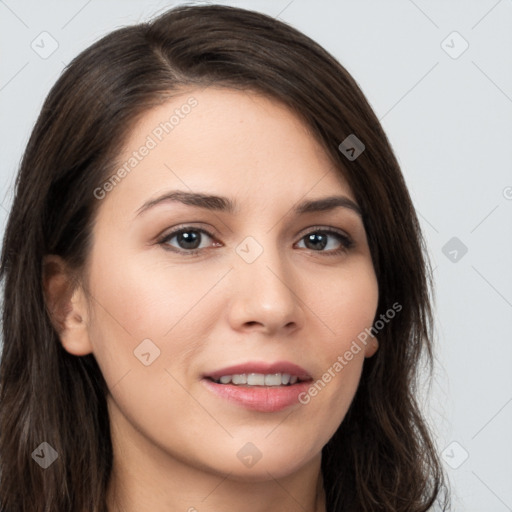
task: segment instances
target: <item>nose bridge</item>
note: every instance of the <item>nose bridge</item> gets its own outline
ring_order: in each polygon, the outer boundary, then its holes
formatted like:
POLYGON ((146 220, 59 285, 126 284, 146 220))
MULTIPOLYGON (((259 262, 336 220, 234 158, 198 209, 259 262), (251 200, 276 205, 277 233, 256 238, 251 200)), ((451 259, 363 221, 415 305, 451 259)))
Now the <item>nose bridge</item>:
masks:
POLYGON ((261 235, 253 236, 247 236, 235 249, 236 255, 234 265, 236 283, 234 300, 237 304, 236 311, 242 316, 237 320, 247 322, 258 322, 274 329, 292 322, 298 322, 298 298, 294 290, 293 273, 287 262, 286 256, 278 245, 272 232, 261 235))

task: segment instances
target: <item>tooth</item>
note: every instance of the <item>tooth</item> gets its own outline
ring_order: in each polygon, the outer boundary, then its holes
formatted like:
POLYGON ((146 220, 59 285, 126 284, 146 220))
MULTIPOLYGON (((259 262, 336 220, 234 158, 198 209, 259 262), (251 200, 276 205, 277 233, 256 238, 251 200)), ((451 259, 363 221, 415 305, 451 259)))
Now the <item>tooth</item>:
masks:
POLYGON ((280 372, 275 374, 271 374, 265 375, 265 377, 264 382, 266 386, 280 386, 281 384, 281 376, 280 372))
POLYGON ((265 375, 261 374, 253 373, 251 373, 247 375, 247 384, 250 385, 259 385, 264 386, 265 384, 265 375))
POLYGON ((236 374, 232 376, 232 383, 235 385, 246 384, 247 382, 247 375, 245 374, 236 374))
POLYGON ((292 385, 298 382, 298 377, 290 374, 283 374, 279 373, 271 374, 265 374, 252 373, 248 374, 241 374, 225 375, 214 381, 222 384, 226 384, 254 386, 266 386, 270 387, 275 386, 285 386, 289 384, 292 385))

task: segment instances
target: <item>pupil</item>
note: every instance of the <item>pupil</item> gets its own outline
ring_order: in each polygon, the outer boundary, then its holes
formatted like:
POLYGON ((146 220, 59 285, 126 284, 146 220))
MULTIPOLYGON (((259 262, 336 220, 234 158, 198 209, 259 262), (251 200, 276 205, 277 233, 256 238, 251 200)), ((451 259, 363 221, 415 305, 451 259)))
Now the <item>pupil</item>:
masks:
POLYGON ((193 249, 198 248, 193 244, 197 244, 200 237, 198 232, 188 231, 190 232, 183 232, 177 235, 178 237, 178 242, 180 245, 184 245, 183 249, 193 249), (192 244, 193 246, 188 245, 192 244))
POLYGON ((327 244, 326 238, 323 234, 314 233, 307 236, 306 245, 307 247, 308 243, 313 243, 312 249, 317 248, 323 249, 327 244), (320 242, 321 243, 316 243, 316 242, 320 242))

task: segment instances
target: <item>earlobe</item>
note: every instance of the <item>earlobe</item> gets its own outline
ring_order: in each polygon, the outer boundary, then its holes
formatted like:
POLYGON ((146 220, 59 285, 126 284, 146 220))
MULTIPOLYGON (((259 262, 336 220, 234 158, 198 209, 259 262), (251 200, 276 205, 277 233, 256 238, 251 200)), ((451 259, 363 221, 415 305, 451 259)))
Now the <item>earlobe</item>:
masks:
POLYGON ((376 337, 372 337, 370 341, 366 346, 365 351, 365 357, 372 357, 377 351, 379 347, 379 343, 377 338, 376 337))
POLYGON ((82 289, 76 281, 62 258, 56 255, 45 255, 43 262, 43 287, 47 311, 53 326, 58 334, 64 349, 71 354, 79 356, 86 355, 92 352, 92 346, 90 342, 87 326, 87 311, 86 298, 82 289))

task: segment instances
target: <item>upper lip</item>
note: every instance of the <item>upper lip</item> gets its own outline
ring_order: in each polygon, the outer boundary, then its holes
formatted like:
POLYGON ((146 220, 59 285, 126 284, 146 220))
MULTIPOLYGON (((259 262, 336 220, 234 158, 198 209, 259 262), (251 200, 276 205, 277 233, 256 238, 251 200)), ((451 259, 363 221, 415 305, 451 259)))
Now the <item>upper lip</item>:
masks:
POLYGON ((278 373, 285 374, 289 374, 296 377, 301 380, 311 380, 311 377, 307 371, 298 365, 287 361, 280 361, 271 363, 265 362, 247 362, 234 365, 210 372, 206 373, 203 377, 218 379, 223 376, 238 374, 247 374, 251 373, 266 374, 274 374, 278 373))

